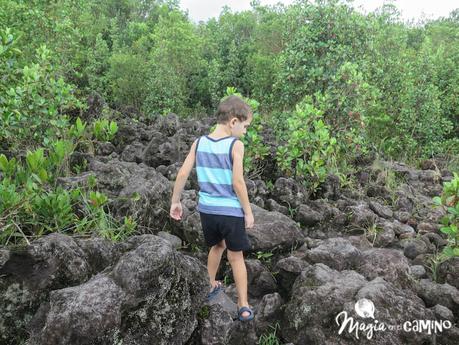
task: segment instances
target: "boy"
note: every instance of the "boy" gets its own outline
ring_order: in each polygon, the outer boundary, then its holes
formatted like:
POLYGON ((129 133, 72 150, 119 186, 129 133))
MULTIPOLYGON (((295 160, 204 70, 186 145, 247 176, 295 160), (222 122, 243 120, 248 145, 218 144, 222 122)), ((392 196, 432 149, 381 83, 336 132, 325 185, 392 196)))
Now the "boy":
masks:
POLYGON ((238 138, 244 135, 253 118, 251 108, 240 98, 236 96, 229 96, 219 104, 217 111, 217 125, 214 131, 195 140, 184 162, 177 175, 171 203, 170 216, 176 220, 180 220, 182 215, 182 207, 180 201, 180 196, 183 189, 196 160, 196 169, 200 190, 198 194, 199 200, 197 209, 200 214, 202 227, 206 244, 210 247, 207 266, 211 287, 208 297, 209 301, 224 288, 222 282, 215 280, 223 251, 227 248, 227 258, 231 265, 238 295, 238 316, 241 321, 248 321, 253 319, 253 312, 248 303, 247 294, 247 272, 242 251, 250 249, 250 243, 245 230, 252 228, 254 224, 254 218, 250 205, 243 175, 243 166, 244 144, 238 138))

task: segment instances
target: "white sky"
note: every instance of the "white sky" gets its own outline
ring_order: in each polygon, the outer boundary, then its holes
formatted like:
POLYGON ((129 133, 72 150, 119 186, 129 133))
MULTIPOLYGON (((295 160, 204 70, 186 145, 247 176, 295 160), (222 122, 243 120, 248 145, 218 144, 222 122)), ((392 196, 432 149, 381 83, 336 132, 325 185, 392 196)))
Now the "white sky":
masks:
MULTIPOLYGON (((366 0, 354 0, 353 7, 358 8, 362 6, 361 11, 365 13, 370 12, 379 7, 385 2, 393 2, 400 11, 402 16, 405 20, 425 18, 436 18, 442 16, 447 16, 454 9, 459 7, 459 0, 366 0)), ((197 22, 201 20, 205 21, 210 18, 214 17, 218 17, 223 6, 227 5, 231 8, 233 12, 237 12, 250 9, 250 0, 180 0, 181 8, 189 11, 189 16, 193 21, 197 22)), ((279 2, 288 5, 294 2, 294 0, 261 0, 261 5, 272 5, 279 2)))

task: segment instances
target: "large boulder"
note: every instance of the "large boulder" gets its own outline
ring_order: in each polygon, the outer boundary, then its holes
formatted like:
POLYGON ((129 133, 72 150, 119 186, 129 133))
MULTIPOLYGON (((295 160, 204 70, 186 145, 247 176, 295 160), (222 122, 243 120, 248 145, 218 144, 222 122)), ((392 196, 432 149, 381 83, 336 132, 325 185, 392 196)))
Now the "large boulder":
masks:
POLYGON ((172 186, 168 179, 154 169, 142 163, 127 162, 111 157, 94 157, 90 159, 89 167, 89 171, 85 172, 78 176, 58 179, 58 183, 67 188, 73 188, 87 185, 89 177, 93 176, 96 178, 98 190, 107 195, 109 199, 108 205, 112 215, 122 221, 124 216, 133 216, 140 229, 146 229, 147 233, 154 229, 161 229, 169 220, 169 211, 172 186))
POLYGON ((116 334, 121 325, 121 309, 125 294, 120 286, 116 285, 112 279, 104 274, 99 274, 84 284, 72 287, 51 291, 49 304, 38 312, 33 322, 34 326, 42 326, 45 317, 44 327, 40 330, 35 329, 28 343, 37 345, 46 344, 80 344, 107 343, 116 341, 116 334))
POLYGON ((220 293, 214 300, 220 299, 220 302, 212 302, 209 308, 206 309, 206 315, 199 330, 200 336, 194 338, 192 344, 217 344, 221 345, 242 344, 252 345, 260 342, 260 337, 273 330, 273 325, 281 321, 282 309, 284 302, 281 296, 277 293, 266 294, 254 307, 250 301, 249 302, 255 314, 253 320, 249 322, 240 322, 237 317, 237 308, 235 304, 233 309, 229 312, 224 305, 224 300, 220 296, 226 294, 220 293))
POLYGON ((284 300, 279 293, 276 292, 274 293, 264 295, 257 308, 257 313, 256 326, 259 336, 264 333, 272 332, 272 326, 281 321, 282 312, 282 308, 284 304, 284 300))
POLYGON ((283 296, 290 297, 292 287, 294 282, 304 269, 311 265, 306 261, 301 258, 294 256, 288 256, 290 257, 283 258, 277 261, 274 267, 274 271, 277 272, 276 279, 279 286, 281 292, 283 296))
POLYGON ((109 196, 110 200, 109 205, 114 216, 121 220, 125 216, 133 216, 142 229, 162 229, 164 223, 169 220, 169 214, 171 187, 170 182, 162 175, 154 169, 143 164, 138 164, 130 162, 124 162, 117 159, 113 159, 106 162, 94 160, 90 163, 89 168, 95 174, 99 190, 109 196))
MULTIPOLYGON (((430 320, 435 321, 435 316, 433 312, 426 307, 421 299, 412 291, 408 289, 400 289, 385 280, 381 277, 377 277, 371 281, 359 290, 354 299, 357 301, 364 298, 371 301, 375 305, 374 319, 381 323, 388 325, 402 326, 405 321, 411 322, 414 320, 430 320)), ((387 329, 383 331, 375 331, 369 343, 381 344, 419 344, 428 342, 433 336, 426 331, 422 332, 407 332, 402 329, 387 329)), ((356 315, 355 310, 355 302, 353 301, 346 305, 345 309, 352 315, 356 315)), ((373 319, 361 319, 369 323, 373 323, 373 319)), ((360 335, 363 339, 366 334, 364 333, 360 335)))
POLYGON ((233 321, 232 314, 224 309, 220 304, 214 304, 207 308, 208 315, 204 318, 200 331, 201 335, 199 341, 202 345, 229 345, 228 340, 232 325, 233 321))
POLYGON ((121 249, 113 246, 110 241, 98 238, 86 239, 77 239, 58 233, 53 233, 33 241, 28 247, 14 249, 4 249, 0 251, 0 311, 0 344, 10 344, 27 337, 27 326, 42 303, 46 303, 49 299, 50 292, 57 290, 82 284, 110 264, 117 260, 121 254, 121 249))
POLYGON ((31 245, 20 249, 2 250, 0 265, 0 313, 0 344, 8 344, 24 339, 27 335, 26 329, 28 324, 42 303, 46 303, 49 299, 50 291, 78 285, 86 281, 94 274, 103 269, 106 264, 118 256, 117 252, 103 240, 91 244, 92 240, 77 241, 68 236, 56 232, 32 242, 31 245), (81 247, 79 243, 85 243, 81 247), (102 255, 100 251, 105 251, 102 255))
MULTIPOLYGON (((427 330, 420 332, 407 332, 401 328, 404 322, 415 322, 412 320, 425 320, 434 322, 436 317, 433 311, 427 308, 422 300, 412 291, 408 289, 401 289, 388 282, 381 277, 377 277, 368 282, 365 278, 354 271, 345 270, 340 272, 332 269, 319 262, 303 271, 295 282, 292 291, 292 297, 285 307, 281 328, 281 334, 284 341, 296 344, 376 344, 380 345, 393 344, 429 344, 432 337, 427 330), (374 306, 374 314, 369 318, 358 315, 356 305, 363 299, 369 300, 374 306), (378 328, 379 325, 385 325, 385 329, 378 328), (396 326, 390 330, 388 326, 396 326)), ((443 329, 442 339, 452 338, 457 332, 457 328, 443 329)), ((451 340, 444 344, 454 344, 451 340)))
POLYGON ((247 270, 248 288, 250 294, 255 297, 261 297, 269 293, 275 292, 277 289, 277 285, 272 273, 258 260, 254 259, 246 259, 245 261, 247 270))
POLYGON ((197 326, 196 312, 204 301, 208 288, 208 283, 205 267, 196 259, 176 252, 170 242, 160 237, 152 235, 142 235, 130 239, 125 248, 130 248, 111 269, 98 274, 83 284, 54 291, 50 295, 49 304, 40 310, 33 321, 31 344, 105 344, 120 340, 129 344, 157 344, 186 343, 197 326))
POLYGON ((307 226, 312 226, 324 220, 324 215, 321 213, 313 209, 309 206, 305 204, 301 204, 298 208, 295 216, 295 220, 301 223, 302 225, 307 226))
POLYGON ((198 326, 196 316, 209 289, 206 268, 196 259, 175 251, 176 241, 153 235, 134 236, 123 242, 114 244, 104 239, 74 239, 68 236, 56 233, 40 238, 21 250, 0 250, 0 344, 20 344, 28 338, 29 345, 75 344, 113 344, 122 341, 129 344, 158 344, 185 343, 198 326))
POLYGON ((292 178, 288 178, 280 177, 275 181, 273 194, 276 200, 282 204, 289 207, 295 208, 308 199, 309 195, 307 190, 299 183, 292 178))
POLYGON ((365 278, 354 271, 344 270, 340 272, 336 271, 321 263, 317 263, 312 266, 307 267, 300 275, 295 282, 292 289, 292 297, 285 307, 283 319, 281 325, 281 332, 284 339, 295 344, 324 344, 341 343, 340 337, 337 333, 334 318, 337 314, 343 310, 343 306, 346 301, 352 300, 358 290, 366 284, 365 278))
POLYGON ((396 249, 382 248, 372 248, 362 252, 360 264, 359 264, 356 270, 368 279, 371 280, 377 277, 382 277, 387 281, 393 284, 394 286, 402 288, 411 288, 413 282, 410 273, 410 268, 408 260, 403 254, 402 252, 396 249))
POLYGON ((256 251, 265 251, 272 250, 276 248, 282 251, 288 250, 295 245, 301 244, 305 242, 305 235, 296 222, 285 215, 278 212, 271 212, 252 204, 251 205, 255 221, 253 229, 246 229, 251 243, 251 250, 256 251))
POLYGON ((415 285, 415 290, 418 294, 424 301, 429 308, 438 304, 442 305, 452 310, 455 315, 459 316, 459 290, 453 286, 447 283, 439 284, 428 279, 422 279, 415 285))
POLYGON ((441 264, 440 267, 439 272, 440 278, 458 289, 459 289, 459 257, 455 257, 449 259, 441 264))
POLYGON ((332 268, 340 271, 346 269, 354 269, 359 265, 361 257, 361 251, 353 246, 349 240, 344 238, 331 238, 326 240, 325 240, 318 246, 306 252, 305 259, 312 263, 322 263, 332 268))

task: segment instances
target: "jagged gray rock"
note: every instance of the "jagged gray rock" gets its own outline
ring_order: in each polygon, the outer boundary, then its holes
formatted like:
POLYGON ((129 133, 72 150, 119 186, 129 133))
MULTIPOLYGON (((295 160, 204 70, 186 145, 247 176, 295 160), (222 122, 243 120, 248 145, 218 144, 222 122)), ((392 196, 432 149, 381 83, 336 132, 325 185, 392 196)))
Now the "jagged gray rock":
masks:
POLYGON ((152 235, 133 236, 125 242, 111 245, 104 240, 96 239, 75 240, 68 236, 60 234, 52 234, 35 241, 21 253, 9 252, 0 269, 2 277, 0 281, 2 311, 11 309, 12 313, 0 313, 0 325, 2 332, 0 343, 7 343, 7 339, 14 339, 21 334, 25 337, 26 332, 30 333, 29 345, 75 344, 113 344, 117 338, 129 344, 159 344, 184 343, 196 329, 198 323, 196 316, 208 291, 208 281, 206 269, 197 259, 177 252, 172 243, 158 236, 152 235))
POLYGON ((342 238, 332 238, 323 241, 320 245, 306 252, 305 259, 313 263, 322 263, 332 268, 340 271, 346 269, 351 269, 355 268, 359 265, 361 258, 361 251, 354 247, 349 240, 342 238))

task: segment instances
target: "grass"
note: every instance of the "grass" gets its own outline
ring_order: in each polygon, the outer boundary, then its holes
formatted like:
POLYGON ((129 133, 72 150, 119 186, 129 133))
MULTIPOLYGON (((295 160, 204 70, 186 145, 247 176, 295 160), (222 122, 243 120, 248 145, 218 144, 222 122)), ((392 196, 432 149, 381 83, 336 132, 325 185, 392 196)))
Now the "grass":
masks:
POLYGON ((224 275, 223 282, 225 286, 228 286, 234 282, 232 277, 229 275, 224 275))
POLYGON ((390 192, 393 205, 394 205, 397 199, 396 193, 397 189, 402 183, 406 183, 406 178, 402 175, 395 173, 391 168, 386 166, 379 160, 375 160, 370 168, 374 171, 379 171, 377 179, 377 183, 383 184, 386 189, 390 192))
POLYGON ((261 335, 257 343, 259 345, 281 345, 280 341, 277 336, 276 333, 279 327, 279 323, 278 322, 273 326, 269 326, 272 330, 272 331, 266 334, 261 335))
POLYGON ((204 305, 199 311, 198 313, 198 317, 201 319, 206 319, 208 318, 210 314, 210 310, 208 305, 204 305))
POLYGON ((368 236, 373 236, 373 238, 372 242, 370 242, 373 247, 374 243, 378 234, 382 232, 384 230, 382 227, 378 226, 376 222, 369 220, 360 225, 351 225, 347 227, 346 226, 345 232, 349 233, 354 232, 357 230, 362 232, 365 236, 365 238, 368 238, 368 236))
POLYGON ((257 251, 256 254, 256 258, 261 261, 267 264, 270 264, 271 262, 271 258, 273 255, 273 253, 268 251, 269 252, 257 251))
POLYGON ((428 263, 427 267, 430 271, 432 276, 432 280, 435 282, 438 282, 438 271, 440 267, 440 265, 448 259, 442 252, 436 252, 436 253, 428 255, 427 257, 428 263))
POLYGON ((368 235, 373 236, 373 239, 371 243, 373 247, 378 234, 382 232, 384 229, 380 227, 375 223, 374 223, 365 229, 365 235, 368 236, 368 235))

